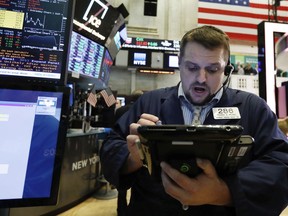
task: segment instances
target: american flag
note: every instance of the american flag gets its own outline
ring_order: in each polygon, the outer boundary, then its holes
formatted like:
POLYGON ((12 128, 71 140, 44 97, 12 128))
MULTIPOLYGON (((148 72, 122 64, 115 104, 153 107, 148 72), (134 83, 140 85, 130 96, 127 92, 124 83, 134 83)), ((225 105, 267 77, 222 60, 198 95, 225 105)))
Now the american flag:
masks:
MULTIPOLYGON (((257 41, 257 30, 258 24, 264 21, 273 21, 275 17, 271 14, 272 12, 272 0, 269 7, 268 2, 268 0, 199 0, 198 5, 198 26, 207 25, 212 25, 221 29, 229 35, 230 39, 252 41, 257 41), (269 9, 270 7, 270 14, 269 14, 269 9)), ((277 17, 279 22, 288 22, 288 1, 280 1, 280 5, 277 9, 277 17)))
POLYGON ((99 93, 104 99, 107 106, 109 107, 116 103, 116 100, 110 88, 106 88, 108 89, 105 89, 99 92, 99 93))
POLYGON ((93 106, 94 107, 96 107, 97 101, 97 95, 91 92, 90 94, 89 92, 89 95, 87 99, 87 102, 93 106))

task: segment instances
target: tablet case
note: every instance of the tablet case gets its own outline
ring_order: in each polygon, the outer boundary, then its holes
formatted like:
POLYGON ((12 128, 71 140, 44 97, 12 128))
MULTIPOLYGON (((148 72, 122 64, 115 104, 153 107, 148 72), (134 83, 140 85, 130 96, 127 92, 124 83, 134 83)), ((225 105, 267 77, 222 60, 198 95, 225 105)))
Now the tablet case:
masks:
POLYGON ((161 181, 160 172, 161 174, 160 162, 165 161, 181 172, 191 177, 194 177, 203 171, 196 165, 196 157, 208 159, 212 162, 220 176, 229 175, 235 173, 246 157, 254 141, 252 137, 248 135, 242 135, 243 127, 239 125, 156 125, 150 126, 141 126, 137 129, 140 136, 141 145, 139 145, 139 150, 143 156, 144 162, 148 169, 150 174, 158 180, 161 181))

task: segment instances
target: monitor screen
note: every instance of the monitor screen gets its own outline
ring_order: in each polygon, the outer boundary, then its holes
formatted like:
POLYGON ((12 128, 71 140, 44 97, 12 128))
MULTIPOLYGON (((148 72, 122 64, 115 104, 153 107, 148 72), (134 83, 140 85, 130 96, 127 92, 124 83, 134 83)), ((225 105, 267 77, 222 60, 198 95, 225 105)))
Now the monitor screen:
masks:
POLYGON ((128 66, 148 67, 152 66, 151 65, 151 53, 147 51, 139 51, 129 50, 128 57, 128 66))
POLYGON ((106 42, 105 47, 108 49, 111 56, 113 60, 114 60, 117 54, 122 47, 122 46, 125 42, 127 39, 127 31, 126 26, 124 22, 124 18, 120 15, 112 31, 106 42))
POLYGON ((1 81, 26 82, 40 82, 44 84, 65 84, 66 78, 66 72, 67 52, 72 24, 73 1, 67 0, 41 1, 22 1, 13 0, 9 1, 0 1, 0 14, 1 18, 0 27, 0 41, 1 45, 0 54, 0 75, 1 81))
POLYGON ((119 102, 121 106, 125 106, 125 97, 123 96, 124 97, 120 96, 116 96, 118 97, 116 98, 119 102))
POLYGON ((101 70, 101 65, 104 53, 104 47, 97 43, 73 31, 72 32, 70 50, 69 56, 68 71, 71 72, 78 73, 82 75, 95 78, 99 78, 100 68, 101 70))
POLYGON ((69 92, 69 88, 65 87, 52 89, 35 87, 35 89, 31 89, 0 87, 0 128, 1 134, 0 157, 0 208, 28 206, 47 205, 56 204, 58 193, 62 156, 63 158, 63 148, 66 136, 67 124, 69 92))
POLYGON ((165 53, 164 54, 164 68, 171 69, 178 69, 179 67, 179 63, 178 56, 177 54, 165 53))
POLYGON ((104 83, 105 87, 108 87, 108 84, 110 76, 111 66, 113 65, 113 61, 107 49, 106 48, 105 53, 102 64, 100 77, 98 78, 104 83))
POLYGON ((75 90, 75 83, 67 83, 67 87, 69 87, 70 91, 69 101, 69 105, 71 108, 74 104, 75 90))

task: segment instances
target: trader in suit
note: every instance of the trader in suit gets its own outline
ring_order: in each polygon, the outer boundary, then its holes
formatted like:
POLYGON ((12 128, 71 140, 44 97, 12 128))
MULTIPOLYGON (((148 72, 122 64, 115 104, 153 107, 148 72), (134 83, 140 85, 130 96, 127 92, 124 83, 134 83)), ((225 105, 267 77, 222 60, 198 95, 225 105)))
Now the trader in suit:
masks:
POLYGON ((126 189, 131 188, 131 198, 127 211, 127 215, 150 216, 178 216, 182 215, 205 216, 253 216, 257 215, 266 216, 278 216, 288 204, 288 144, 286 136, 279 128, 277 118, 263 99, 251 93, 229 88, 229 77, 233 69, 229 62, 230 53, 229 38, 225 32, 212 26, 203 26, 188 31, 183 37, 180 44, 179 65, 181 82, 176 86, 159 89, 144 93, 124 116, 117 123, 103 144, 100 153, 102 167, 105 178, 118 188, 126 189), (136 144, 139 140, 138 127, 142 125, 154 125, 159 119, 164 124, 192 124, 193 112, 196 106, 201 106, 200 123, 206 125, 240 125, 244 128, 243 134, 252 136, 255 141, 247 159, 247 163, 240 166, 238 171, 234 174, 228 175, 219 175, 210 160, 202 158, 196 158, 198 167, 202 169, 202 173, 193 178, 183 174, 166 162, 161 162, 161 183, 157 182, 149 173, 141 158, 136 144), (221 109, 229 109, 234 114, 221 116, 216 112, 221 109), (182 209, 182 205, 190 207, 182 209))
MULTIPOLYGON (((120 107, 115 110, 115 120, 117 123, 117 121, 123 114, 127 112, 130 108, 137 100, 143 93, 143 91, 141 90, 134 90, 130 96, 130 99, 128 103, 124 106, 120 107)), ((125 216, 127 207, 127 189, 122 189, 118 188, 118 192, 117 207, 117 212, 118 216, 125 216)))

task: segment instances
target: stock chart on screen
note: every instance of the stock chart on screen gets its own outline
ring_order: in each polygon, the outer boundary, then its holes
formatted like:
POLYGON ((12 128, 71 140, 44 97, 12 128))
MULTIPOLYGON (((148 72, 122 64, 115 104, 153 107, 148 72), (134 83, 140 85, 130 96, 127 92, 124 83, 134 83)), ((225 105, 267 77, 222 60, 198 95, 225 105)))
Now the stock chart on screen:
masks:
POLYGON ((71 1, 67 0, 4 0, 0 2, 0 42, 1 46, 0 53, 0 76, 11 77, 20 77, 28 79, 45 79, 51 82, 62 82, 65 71, 66 54, 69 40, 69 35, 71 28, 71 1))

